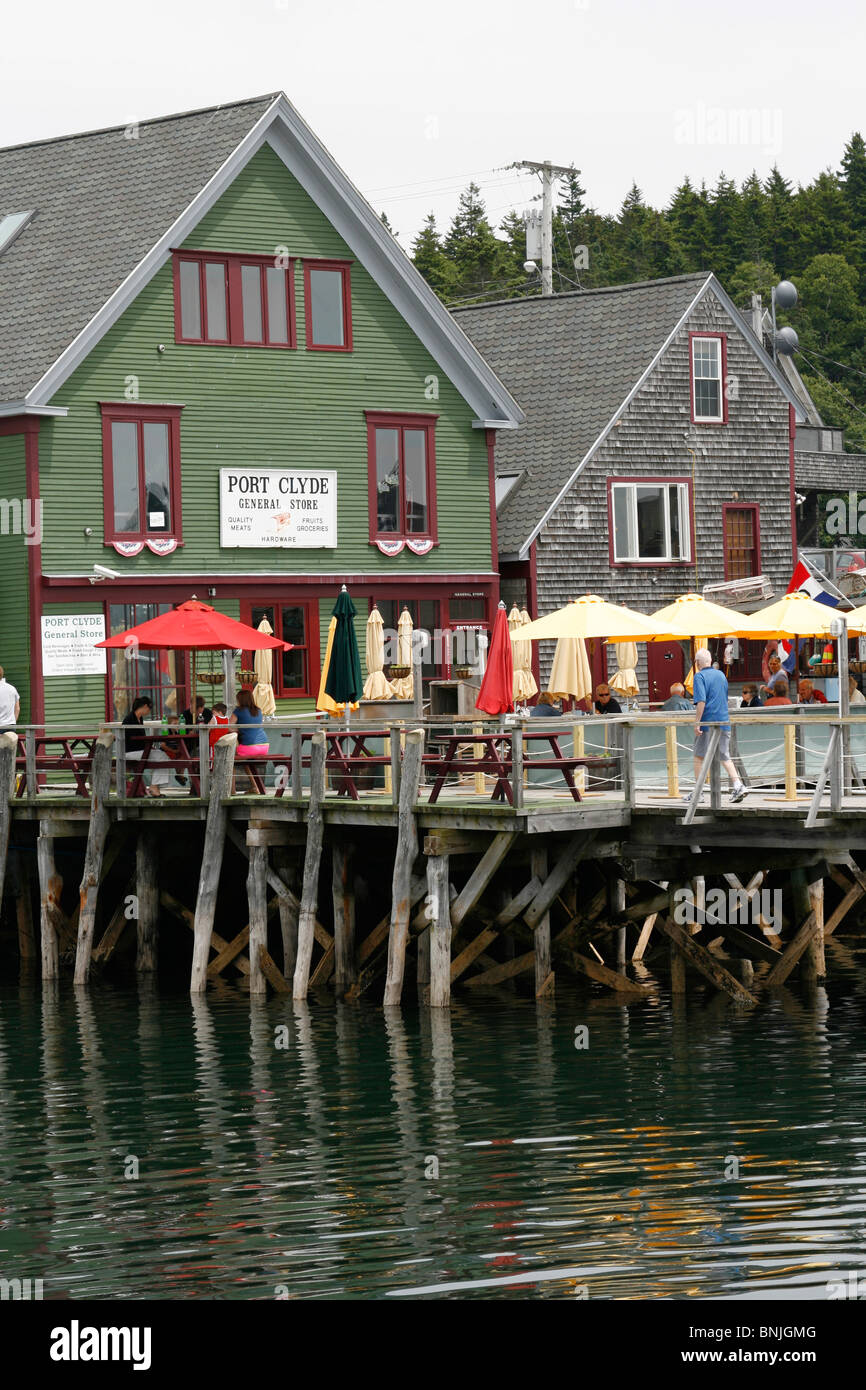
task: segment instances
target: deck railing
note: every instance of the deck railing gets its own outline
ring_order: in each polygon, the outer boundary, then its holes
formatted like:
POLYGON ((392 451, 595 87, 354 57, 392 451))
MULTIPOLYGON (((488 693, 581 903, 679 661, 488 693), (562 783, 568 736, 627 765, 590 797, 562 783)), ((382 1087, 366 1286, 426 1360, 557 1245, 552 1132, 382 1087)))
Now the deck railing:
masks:
MULTIPOLYGON (((420 799, 431 803, 456 797, 493 801, 520 810, 544 801, 618 800, 630 806, 683 804, 686 824, 696 815, 706 794, 711 810, 723 805, 722 772, 717 758, 707 759, 696 784, 692 764, 694 714, 664 712, 509 721, 480 720, 378 724, 272 720, 263 727, 269 746, 268 755, 235 760, 234 795, 265 796, 300 802, 309 794, 310 742, 317 731, 325 732, 327 795, 358 800, 398 801, 406 729, 424 727, 425 739, 420 799)), ((806 826, 814 826, 823 807, 835 813, 866 798, 866 711, 841 718, 836 706, 794 707, 731 712, 731 757, 750 793, 781 804, 803 804, 806 826)), ((101 731, 114 736, 114 774, 110 800, 130 804, 168 778, 173 795, 206 799, 210 791, 211 730, 201 726, 182 734, 149 727, 144 746, 128 747, 128 726, 107 723, 98 729, 51 725, 18 727, 15 798, 22 801, 50 796, 88 799, 94 747, 101 731)))

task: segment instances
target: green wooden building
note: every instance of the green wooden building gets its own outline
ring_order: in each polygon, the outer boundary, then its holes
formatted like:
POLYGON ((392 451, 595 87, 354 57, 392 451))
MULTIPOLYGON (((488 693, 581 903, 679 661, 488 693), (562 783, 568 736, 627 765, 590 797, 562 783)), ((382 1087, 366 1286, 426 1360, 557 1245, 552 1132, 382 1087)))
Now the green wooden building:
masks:
MULTIPOLYGON (((182 708, 191 695, 188 658, 168 653, 104 659, 92 643, 194 595, 254 625, 264 616, 293 647, 276 666, 274 685, 280 714, 313 708, 331 608, 344 581, 357 605, 359 638, 373 602, 390 628, 408 604, 416 626, 440 633, 489 626, 498 594, 494 477, 495 434, 522 422, 520 409, 377 217, 283 94, 0 151, 0 665, 22 694, 22 723, 94 722, 122 716, 136 693, 151 695, 158 710, 182 708)), ((454 646, 445 638, 430 647, 424 675, 445 674, 454 646)))

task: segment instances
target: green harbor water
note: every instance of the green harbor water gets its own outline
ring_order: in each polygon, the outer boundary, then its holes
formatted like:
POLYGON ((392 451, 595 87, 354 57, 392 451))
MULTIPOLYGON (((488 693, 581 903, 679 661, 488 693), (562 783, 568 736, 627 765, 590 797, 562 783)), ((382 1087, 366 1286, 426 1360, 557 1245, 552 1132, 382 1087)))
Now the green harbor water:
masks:
POLYGON ((55 998, 32 984, 0 988, 0 1278, 42 1279, 44 1299, 616 1298, 621 1299, 747 1298, 827 1299, 828 1285, 854 1277, 866 1296, 866 938, 828 941, 829 985, 810 994, 797 986, 751 1010, 739 1010, 700 992, 673 1009, 662 978, 653 999, 627 1009, 602 994, 559 985, 555 1001, 544 1005, 510 994, 456 1003, 450 1012, 275 1001, 257 1004, 231 992, 192 1003, 185 995, 97 987, 85 995, 64 984, 55 998))

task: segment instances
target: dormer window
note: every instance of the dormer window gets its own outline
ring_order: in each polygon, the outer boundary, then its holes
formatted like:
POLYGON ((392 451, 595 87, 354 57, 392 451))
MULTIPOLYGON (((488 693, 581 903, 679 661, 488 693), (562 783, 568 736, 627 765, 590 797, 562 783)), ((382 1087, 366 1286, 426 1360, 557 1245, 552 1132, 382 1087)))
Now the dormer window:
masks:
POLYGON ((178 343, 282 348, 295 348, 294 263, 290 258, 287 265, 272 256, 232 255, 198 252, 176 252, 174 259, 175 295, 175 338, 178 343))
POLYGON ((34 210, 25 211, 0 215, 0 255, 12 243, 34 215, 34 210))
POLYGON ((726 339, 724 334, 692 333, 690 337, 691 391, 692 412, 691 416, 693 423, 723 424, 727 422, 727 397, 725 392, 726 372, 726 339))

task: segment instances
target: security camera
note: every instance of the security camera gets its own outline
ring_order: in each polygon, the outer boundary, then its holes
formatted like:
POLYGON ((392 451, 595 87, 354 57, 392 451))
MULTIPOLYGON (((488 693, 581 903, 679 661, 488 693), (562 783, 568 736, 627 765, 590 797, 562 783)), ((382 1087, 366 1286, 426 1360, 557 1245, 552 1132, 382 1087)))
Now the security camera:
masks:
POLYGON ((93 564, 93 577, 90 582, 96 582, 99 580, 113 580, 118 579, 122 576, 117 572, 105 566, 95 563, 93 564))
POLYGON ((531 260, 524 261, 523 268, 526 274, 531 274, 537 272, 537 266, 535 262, 531 260))

